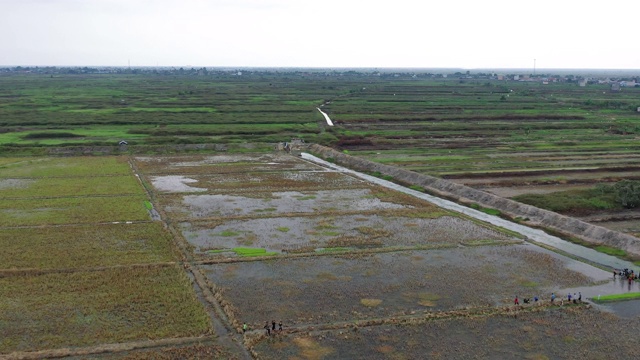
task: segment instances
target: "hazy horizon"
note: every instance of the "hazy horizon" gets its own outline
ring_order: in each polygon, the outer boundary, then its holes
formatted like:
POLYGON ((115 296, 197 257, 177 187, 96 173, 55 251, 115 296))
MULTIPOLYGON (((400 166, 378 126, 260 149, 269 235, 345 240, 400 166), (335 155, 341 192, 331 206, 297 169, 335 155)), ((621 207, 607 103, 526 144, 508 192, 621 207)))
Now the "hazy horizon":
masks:
POLYGON ((637 33, 635 23, 624 15, 638 13, 640 3, 630 0, 621 0, 604 5, 594 3, 569 4, 550 0, 540 0, 534 5, 504 0, 488 0, 484 2, 461 0, 434 3, 409 0, 396 0, 392 4, 380 1, 328 0, 320 4, 299 0, 137 0, 0 0, 3 10, 0 16, 0 42, 3 46, 0 61, 5 66, 69 66, 198 67, 371 68, 514 69, 594 69, 633 70, 640 69, 640 50, 631 42, 631 34, 637 33))

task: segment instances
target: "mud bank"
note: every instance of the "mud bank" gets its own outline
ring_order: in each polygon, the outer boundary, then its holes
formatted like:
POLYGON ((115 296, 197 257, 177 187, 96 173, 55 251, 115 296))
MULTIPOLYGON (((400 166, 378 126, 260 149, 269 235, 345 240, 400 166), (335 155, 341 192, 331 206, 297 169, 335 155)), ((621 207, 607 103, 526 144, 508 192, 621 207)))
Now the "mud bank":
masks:
POLYGON ((314 144, 309 147, 309 151, 320 155, 326 159, 332 158, 335 163, 363 172, 378 172, 382 174, 391 176, 397 181, 410 185, 422 186, 427 192, 464 204, 478 204, 484 207, 496 209, 513 218, 521 218, 523 223, 530 226, 546 228, 581 240, 594 245, 605 245, 624 250, 632 256, 640 257, 640 239, 632 236, 587 223, 583 221, 504 198, 449 181, 395 167, 377 163, 342 153, 330 148, 314 144))

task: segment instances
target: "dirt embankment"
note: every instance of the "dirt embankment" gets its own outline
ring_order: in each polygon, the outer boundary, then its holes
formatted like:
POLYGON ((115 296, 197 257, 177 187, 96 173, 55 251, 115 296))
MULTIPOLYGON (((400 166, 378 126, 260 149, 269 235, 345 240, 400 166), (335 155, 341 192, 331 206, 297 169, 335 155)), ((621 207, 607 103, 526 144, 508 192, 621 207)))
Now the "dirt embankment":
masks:
POLYGON ((397 181, 404 184, 420 186, 430 193, 463 204, 470 204, 475 203, 488 208, 498 209, 504 214, 513 218, 522 218, 522 223, 532 226, 550 229, 568 236, 577 238, 594 245, 605 245, 624 250, 630 255, 640 258, 640 239, 635 237, 584 222, 580 220, 517 202, 446 180, 374 162, 348 155, 320 145, 314 144, 309 147, 310 152, 319 154, 326 159, 332 159, 338 164, 363 172, 378 172, 382 174, 391 176, 397 181))

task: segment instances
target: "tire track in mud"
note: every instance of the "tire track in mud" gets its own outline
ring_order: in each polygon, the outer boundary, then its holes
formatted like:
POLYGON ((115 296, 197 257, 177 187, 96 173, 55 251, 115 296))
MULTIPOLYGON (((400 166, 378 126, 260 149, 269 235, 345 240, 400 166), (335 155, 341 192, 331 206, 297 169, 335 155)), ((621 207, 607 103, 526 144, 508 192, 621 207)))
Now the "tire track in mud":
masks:
POLYGON ((246 359, 251 359, 252 356, 244 345, 237 324, 235 324, 228 318, 221 302, 222 297, 216 286, 208 281, 206 277, 197 266, 188 242, 183 238, 181 233, 177 230, 161 208, 156 206, 157 200, 154 192, 144 176, 139 171, 134 159, 131 156, 128 161, 132 171, 145 191, 149 200, 152 204, 157 213, 157 217, 172 235, 173 243, 176 247, 182 259, 181 263, 189 278, 193 280, 196 289, 196 294, 206 308, 213 325, 214 334, 217 335, 216 342, 230 351, 236 350, 234 354, 246 359))

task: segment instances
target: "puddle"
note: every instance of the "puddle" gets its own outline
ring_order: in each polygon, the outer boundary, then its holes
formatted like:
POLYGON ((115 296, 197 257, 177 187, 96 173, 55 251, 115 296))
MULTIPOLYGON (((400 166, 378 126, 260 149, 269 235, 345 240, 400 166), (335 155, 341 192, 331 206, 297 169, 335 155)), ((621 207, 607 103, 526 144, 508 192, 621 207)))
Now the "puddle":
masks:
POLYGON ((11 189, 20 188, 24 188, 29 187, 33 182, 34 184, 35 180, 23 179, 0 179, 0 190, 11 189))
MULTIPOLYGON (((285 217, 232 220, 212 228, 200 229, 187 223, 181 224, 183 235, 194 246, 206 249, 213 248, 231 248, 245 246, 264 248, 268 251, 294 251, 300 248, 336 247, 336 243, 330 243, 335 239, 349 237, 353 246, 363 245, 394 246, 417 246, 431 244, 457 244, 476 240, 505 241, 514 239, 505 235, 463 219, 447 216, 431 219, 369 215, 349 215, 330 217, 285 217)), ((349 245, 340 243, 343 247, 349 245)))
POLYGON ((223 287, 247 322, 259 322, 272 317, 286 319, 288 323, 307 323, 312 317, 320 317, 323 321, 345 321, 356 318, 382 317, 412 311, 450 310, 466 306, 499 306, 511 303, 514 294, 529 298, 536 294, 545 295, 572 284, 588 285, 593 281, 582 274, 566 269, 564 260, 532 250, 532 245, 514 245, 505 247, 461 248, 442 250, 386 253, 354 258, 333 256, 209 265, 204 266, 210 279, 223 287), (382 300, 379 306, 363 306, 362 299, 382 300), (283 298, 288 302, 283 307, 283 298))
POLYGON ((630 300, 628 301, 614 302, 610 304, 602 305, 598 305, 599 308, 603 308, 604 310, 612 312, 618 316, 624 318, 635 318, 640 316, 640 300, 630 300))
POLYGON ((153 186, 158 190, 162 192, 200 192, 207 191, 207 189, 200 188, 194 187, 187 185, 190 183, 194 183, 198 182, 198 180, 187 178, 183 176, 175 175, 171 175, 167 176, 157 176, 151 177, 151 181, 153 186))
POLYGON ((188 195, 183 198, 183 203, 188 209, 193 217, 230 216, 234 215, 292 213, 313 213, 319 211, 326 211, 346 209, 361 211, 385 209, 401 209, 405 206, 383 201, 371 195, 371 189, 354 189, 352 190, 340 190, 308 192, 303 193, 294 191, 272 193, 270 197, 264 198, 254 198, 232 195, 188 195), (314 201, 304 201, 310 196, 315 196, 314 201))

